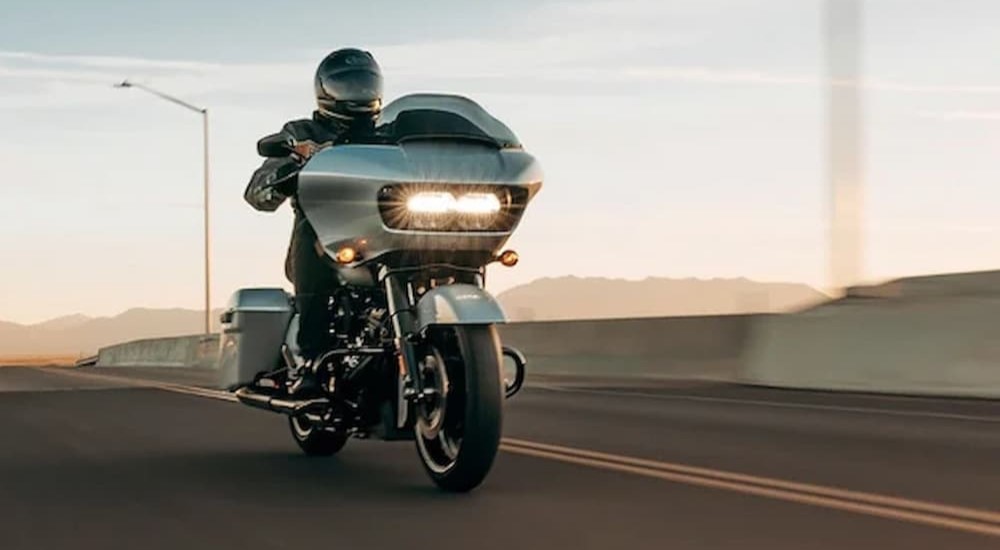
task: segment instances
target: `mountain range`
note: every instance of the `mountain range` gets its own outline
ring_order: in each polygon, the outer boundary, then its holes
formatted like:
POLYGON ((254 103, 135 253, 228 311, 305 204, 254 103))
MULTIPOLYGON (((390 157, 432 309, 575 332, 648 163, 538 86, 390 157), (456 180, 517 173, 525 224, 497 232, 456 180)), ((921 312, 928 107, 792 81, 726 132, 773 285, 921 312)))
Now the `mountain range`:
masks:
MULTIPOLYGON (((762 283, 744 279, 681 279, 651 278, 639 281, 592 278, 563 277, 542 279, 501 292, 498 298, 512 321, 583 319, 707 315, 788 311, 813 305, 827 299, 826 295, 805 285, 788 283, 762 283)), ((202 330, 203 312, 181 309, 151 309, 135 308, 113 317, 95 318, 74 314, 31 325, 0 321, 0 356, 55 354, 91 354, 101 347, 134 339, 196 334, 202 330)), ((219 311, 212 312, 213 330, 218 330, 219 311)))
MULTIPOLYGON (((78 314, 61 317, 33 325, 24 325, 0 321, 0 356, 35 355, 59 355, 91 354, 101 347, 116 343, 143 338, 164 337, 199 333, 203 326, 203 312, 183 309, 156 309, 134 308, 115 316, 94 318, 78 314)), ((212 313, 213 330, 217 330, 220 310, 212 313)))

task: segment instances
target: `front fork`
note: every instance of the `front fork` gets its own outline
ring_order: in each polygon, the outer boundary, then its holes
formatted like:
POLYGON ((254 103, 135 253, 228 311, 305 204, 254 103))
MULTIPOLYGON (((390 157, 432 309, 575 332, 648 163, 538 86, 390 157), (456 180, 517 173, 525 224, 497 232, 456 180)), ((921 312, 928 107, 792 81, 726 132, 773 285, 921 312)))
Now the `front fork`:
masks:
POLYGON ((409 421, 409 396, 421 391, 420 385, 421 381, 417 371, 418 366, 414 338, 417 323, 413 306, 415 298, 412 294, 411 286, 400 275, 389 272, 385 267, 378 274, 384 285, 387 299, 387 308, 392 324, 394 343, 398 365, 396 428, 403 429, 409 421))
MULTIPOLYGON (((398 365, 396 427, 401 430, 411 421, 410 414, 413 404, 424 397, 423 379, 419 371, 420 366, 417 351, 419 340, 416 304, 419 298, 404 273, 394 273, 386 268, 382 268, 379 273, 379 279, 383 282, 387 299, 387 309, 392 323, 393 339, 398 365)), ((505 392, 506 397, 510 397, 517 393, 523 382, 525 370, 525 361, 522 354, 512 348, 503 348, 503 355, 512 359, 515 366, 515 376, 507 385, 505 392)), ((471 274, 472 284, 480 288, 484 286, 483 272, 471 274)))

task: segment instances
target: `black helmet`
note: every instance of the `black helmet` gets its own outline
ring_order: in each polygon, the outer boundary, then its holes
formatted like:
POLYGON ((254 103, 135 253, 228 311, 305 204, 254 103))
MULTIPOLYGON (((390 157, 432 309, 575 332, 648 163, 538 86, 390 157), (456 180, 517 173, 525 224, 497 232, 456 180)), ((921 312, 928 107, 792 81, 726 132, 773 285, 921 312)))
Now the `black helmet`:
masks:
POLYGON ((380 67, 369 52, 351 48, 346 48, 332 52, 320 63, 315 76, 315 90, 319 112, 324 116, 350 121, 361 117, 372 119, 381 111, 382 101, 382 77, 380 67))

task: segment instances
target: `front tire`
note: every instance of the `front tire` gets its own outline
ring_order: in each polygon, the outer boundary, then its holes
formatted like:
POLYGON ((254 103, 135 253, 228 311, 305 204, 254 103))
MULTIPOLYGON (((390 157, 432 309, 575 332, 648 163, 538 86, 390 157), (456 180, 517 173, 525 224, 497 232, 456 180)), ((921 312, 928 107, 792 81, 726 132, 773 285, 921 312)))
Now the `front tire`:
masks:
POLYGON ((418 355, 419 369, 425 388, 434 389, 439 395, 418 405, 415 432, 418 453, 429 476, 438 487, 448 492, 467 492, 481 484, 490 470, 498 451, 501 436, 503 393, 500 374, 501 366, 501 349, 496 327, 489 326, 437 327, 428 332, 428 341, 418 355))
POLYGON ((307 419, 303 416, 289 416, 289 427, 293 438, 304 453, 309 456, 332 456, 343 448, 348 438, 347 434, 335 433, 316 427, 307 419))

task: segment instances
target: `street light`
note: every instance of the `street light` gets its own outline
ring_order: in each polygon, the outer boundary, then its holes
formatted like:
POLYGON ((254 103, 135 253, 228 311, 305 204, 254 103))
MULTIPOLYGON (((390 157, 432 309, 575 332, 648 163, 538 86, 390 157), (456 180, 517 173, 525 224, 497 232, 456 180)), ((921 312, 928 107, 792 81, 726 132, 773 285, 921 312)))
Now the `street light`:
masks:
POLYGON ((209 145, 208 122, 208 109, 198 107, 184 101, 141 84, 125 80, 115 85, 116 88, 137 88, 192 111, 202 114, 203 126, 203 168, 204 252, 204 334, 210 334, 211 330, 210 278, 209 193, 210 180, 209 175, 209 145))
POLYGON ((830 220, 830 269, 832 285, 838 291, 859 283, 863 275, 863 235, 864 165, 864 119, 862 86, 863 22, 863 0, 826 0, 823 15, 827 78, 827 113, 828 181, 831 201, 830 220))

